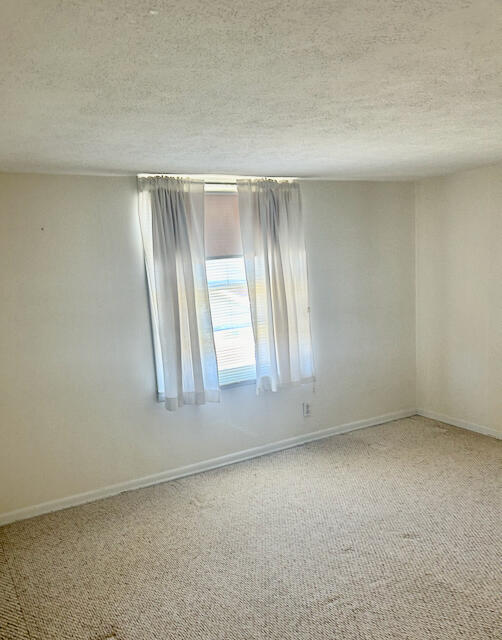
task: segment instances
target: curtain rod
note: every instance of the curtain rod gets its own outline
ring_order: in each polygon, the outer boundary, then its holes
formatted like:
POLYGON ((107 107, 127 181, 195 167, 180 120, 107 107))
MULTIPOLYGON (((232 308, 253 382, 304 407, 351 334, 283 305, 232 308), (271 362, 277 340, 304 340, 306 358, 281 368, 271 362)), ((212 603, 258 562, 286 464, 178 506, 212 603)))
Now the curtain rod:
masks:
POLYGON ((241 179, 250 180, 256 180, 269 179, 281 181, 286 181, 297 180, 298 178, 294 177, 272 176, 256 176, 234 175, 204 174, 185 174, 163 173, 142 173, 137 175, 140 177, 152 177, 156 176, 163 177, 188 178, 196 179, 204 181, 207 184, 236 184, 237 180, 241 179))

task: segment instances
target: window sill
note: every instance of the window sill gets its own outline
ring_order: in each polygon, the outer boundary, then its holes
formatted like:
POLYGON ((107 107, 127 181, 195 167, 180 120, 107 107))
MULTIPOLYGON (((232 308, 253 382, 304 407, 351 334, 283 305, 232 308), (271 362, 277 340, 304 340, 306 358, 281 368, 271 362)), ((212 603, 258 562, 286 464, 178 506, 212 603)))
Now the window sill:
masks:
POLYGON ((243 386, 252 385, 256 383, 256 379, 249 379, 251 380, 246 380, 242 381, 229 383, 221 385, 220 384, 220 389, 223 390, 231 389, 237 387, 243 386))

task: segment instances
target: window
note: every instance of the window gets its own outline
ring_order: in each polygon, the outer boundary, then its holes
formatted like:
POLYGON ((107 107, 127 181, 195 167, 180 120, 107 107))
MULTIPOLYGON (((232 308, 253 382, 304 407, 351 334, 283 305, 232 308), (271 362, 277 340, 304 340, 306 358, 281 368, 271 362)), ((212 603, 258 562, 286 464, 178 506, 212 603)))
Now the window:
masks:
POLYGON ((255 380, 255 349, 244 263, 240 235, 237 194, 235 189, 229 190, 227 184, 224 192, 221 185, 206 185, 205 202, 206 265, 210 303, 220 386, 255 380))

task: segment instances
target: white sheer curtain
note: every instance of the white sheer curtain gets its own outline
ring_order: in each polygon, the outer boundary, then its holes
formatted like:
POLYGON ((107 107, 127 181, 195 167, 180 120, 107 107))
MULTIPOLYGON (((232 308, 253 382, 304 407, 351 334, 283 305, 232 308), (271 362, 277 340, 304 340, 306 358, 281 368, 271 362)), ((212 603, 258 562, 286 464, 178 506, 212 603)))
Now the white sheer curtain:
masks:
POLYGON ((211 401, 219 401, 219 385, 206 275, 204 243, 204 185, 202 181, 187 180, 169 177, 139 177, 138 182, 140 197, 140 219, 148 281, 158 393, 159 400, 164 401, 167 409, 174 410, 184 404, 201 404, 211 401))
POLYGON ((255 340, 257 391, 266 390, 276 391, 279 387, 299 383, 306 383, 314 380, 309 311, 307 266, 299 188, 298 183, 263 180, 256 181, 241 180, 237 182, 239 200, 239 210, 242 240, 255 340))

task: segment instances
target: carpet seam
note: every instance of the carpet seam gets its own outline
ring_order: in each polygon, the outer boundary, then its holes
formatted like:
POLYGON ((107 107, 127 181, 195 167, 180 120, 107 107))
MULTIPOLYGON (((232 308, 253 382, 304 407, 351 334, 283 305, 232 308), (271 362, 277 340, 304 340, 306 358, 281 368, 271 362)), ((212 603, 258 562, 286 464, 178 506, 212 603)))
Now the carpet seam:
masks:
MULTIPOLYGON (((2 540, 2 536, 0 536, 0 547, 3 555, 4 555, 7 567, 11 580, 13 586, 16 599, 26 630, 28 636, 28 640, 35 640, 31 633, 26 616, 24 607, 18 591, 18 589, 14 575, 14 571, 11 565, 9 557, 6 551, 5 546, 2 540)), ((42 637, 38 626, 38 622, 36 622, 39 637, 42 637)))

